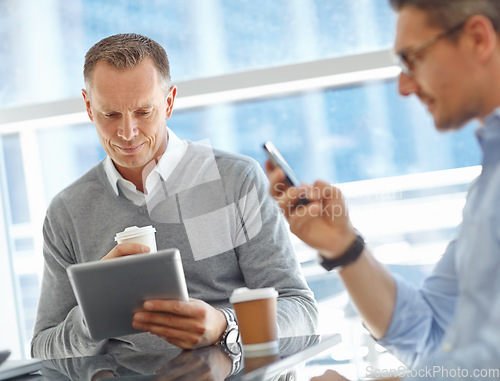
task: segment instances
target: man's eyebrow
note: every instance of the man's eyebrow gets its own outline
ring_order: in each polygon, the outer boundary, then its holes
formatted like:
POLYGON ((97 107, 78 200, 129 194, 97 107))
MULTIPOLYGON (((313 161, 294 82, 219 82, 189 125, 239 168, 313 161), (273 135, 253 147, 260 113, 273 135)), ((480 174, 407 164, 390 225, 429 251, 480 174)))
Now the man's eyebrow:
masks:
POLYGON ((104 107, 100 107, 97 109, 101 112, 106 113, 117 112, 117 111, 111 108, 103 106, 104 107))
MULTIPOLYGON (((120 112, 108 106, 103 106, 98 108, 99 111, 107 113, 114 112, 120 112)), ((141 110, 145 109, 149 109, 154 108, 154 106, 150 104, 145 104, 147 105, 143 105, 136 107, 133 108, 133 111, 141 110)))
POLYGON ((94 108, 100 111, 114 111, 114 110, 110 104, 106 104, 103 102, 94 101, 93 104, 94 108))

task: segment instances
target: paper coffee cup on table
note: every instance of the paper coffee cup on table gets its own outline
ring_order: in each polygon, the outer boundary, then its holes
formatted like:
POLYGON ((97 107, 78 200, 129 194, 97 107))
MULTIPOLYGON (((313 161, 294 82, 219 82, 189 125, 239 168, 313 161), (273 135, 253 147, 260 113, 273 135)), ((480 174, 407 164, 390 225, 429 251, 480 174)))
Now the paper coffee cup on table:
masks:
POLYGON ((273 288, 248 289, 248 287, 235 289, 230 297, 230 301, 234 308, 238 322, 244 354, 245 357, 257 357, 277 354, 279 350, 278 344, 277 311, 277 302, 278 292, 273 288))
POLYGON ((140 227, 134 226, 126 228, 123 232, 117 233, 115 237, 115 241, 119 244, 124 243, 138 243, 149 247, 151 253, 157 251, 156 241, 155 236, 156 229, 151 226, 140 227))

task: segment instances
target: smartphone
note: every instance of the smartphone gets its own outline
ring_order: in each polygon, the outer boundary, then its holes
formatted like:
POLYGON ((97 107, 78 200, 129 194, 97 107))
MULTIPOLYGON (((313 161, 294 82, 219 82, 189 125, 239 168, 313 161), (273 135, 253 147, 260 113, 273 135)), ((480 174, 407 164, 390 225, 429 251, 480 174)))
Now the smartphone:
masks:
POLYGON ((263 147, 273 167, 280 167, 286 175, 285 181, 286 185, 291 186, 298 187, 301 183, 299 179, 295 173, 277 148, 272 142, 268 141, 269 142, 264 143, 263 147))

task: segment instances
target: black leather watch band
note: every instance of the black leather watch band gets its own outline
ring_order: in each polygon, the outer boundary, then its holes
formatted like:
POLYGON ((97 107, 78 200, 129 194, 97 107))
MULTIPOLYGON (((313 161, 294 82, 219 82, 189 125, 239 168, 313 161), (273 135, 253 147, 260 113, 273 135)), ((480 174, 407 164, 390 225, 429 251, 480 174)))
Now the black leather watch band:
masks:
POLYGON ((320 264, 327 270, 330 271, 336 268, 342 267, 342 268, 356 261, 364 250, 365 243, 361 235, 357 234, 357 236, 355 240, 352 244, 340 257, 333 259, 328 259, 324 257, 320 254, 321 260, 320 264))

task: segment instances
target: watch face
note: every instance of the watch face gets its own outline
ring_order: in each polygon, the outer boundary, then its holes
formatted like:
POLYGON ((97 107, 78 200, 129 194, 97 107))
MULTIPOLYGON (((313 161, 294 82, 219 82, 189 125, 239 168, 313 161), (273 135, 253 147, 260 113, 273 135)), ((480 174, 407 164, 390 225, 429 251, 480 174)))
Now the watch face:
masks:
POLYGON ((225 340, 226 345, 228 348, 229 350, 229 345, 232 344, 238 343, 239 337, 239 332, 238 328, 234 327, 235 328, 231 328, 227 333, 225 340))
POLYGON ((241 347, 240 343, 236 341, 237 342, 232 342, 228 343, 225 345, 226 349, 231 355, 236 356, 241 355, 242 350, 241 347))

